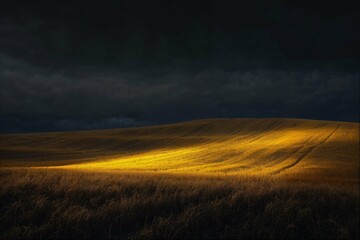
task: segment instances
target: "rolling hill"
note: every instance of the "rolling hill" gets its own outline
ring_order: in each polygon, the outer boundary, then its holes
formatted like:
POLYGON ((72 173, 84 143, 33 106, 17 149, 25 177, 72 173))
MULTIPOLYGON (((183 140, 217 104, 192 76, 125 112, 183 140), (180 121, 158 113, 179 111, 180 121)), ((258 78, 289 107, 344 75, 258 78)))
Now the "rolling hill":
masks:
POLYGON ((291 119, 209 119, 165 125, 136 128, 95 131, 18 134, 0 134, 1 167, 0 172, 0 239, 216 239, 359 239, 359 123, 353 123, 291 119))
POLYGON ((0 146, 2 167, 43 167, 81 169, 89 169, 174 172, 183 173, 273 175, 302 180, 316 180, 350 182, 358 181, 359 175, 359 123, 290 119, 207 119, 173 124, 135 128, 91 131, 42 133, 26 134, 2 134, 0 146))

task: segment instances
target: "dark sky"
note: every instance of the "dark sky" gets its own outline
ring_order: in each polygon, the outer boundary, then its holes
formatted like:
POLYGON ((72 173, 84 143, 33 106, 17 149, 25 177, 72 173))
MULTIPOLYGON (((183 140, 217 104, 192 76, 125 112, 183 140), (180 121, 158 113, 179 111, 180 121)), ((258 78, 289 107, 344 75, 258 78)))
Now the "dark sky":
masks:
POLYGON ((2 4, 0 10, 0 132, 17 132, 111 128, 157 124, 203 118, 228 117, 285 117, 353 121, 359 121, 359 48, 359 4, 357 0, 329 1, 322 0, 312 1, 262 1, 258 0, 248 1, 147 0, 111 1, 20 1, 12 0, 2 4))

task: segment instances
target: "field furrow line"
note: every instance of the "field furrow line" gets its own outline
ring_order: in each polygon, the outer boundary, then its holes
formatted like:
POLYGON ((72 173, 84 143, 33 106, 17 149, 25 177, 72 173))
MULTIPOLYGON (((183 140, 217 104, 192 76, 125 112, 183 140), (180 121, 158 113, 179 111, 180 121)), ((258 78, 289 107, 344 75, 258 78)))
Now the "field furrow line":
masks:
POLYGON ((291 164, 276 171, 272 174, 278 174, 284 171, 297 165, 302 160, 312 152, 320 145, 324 143, 333 136, 334 133, 339 129, 340 125, 339 123, 332 132, 325 138, 319 143, 310 147, 301 155, 300 156, 296 161, 291 164))

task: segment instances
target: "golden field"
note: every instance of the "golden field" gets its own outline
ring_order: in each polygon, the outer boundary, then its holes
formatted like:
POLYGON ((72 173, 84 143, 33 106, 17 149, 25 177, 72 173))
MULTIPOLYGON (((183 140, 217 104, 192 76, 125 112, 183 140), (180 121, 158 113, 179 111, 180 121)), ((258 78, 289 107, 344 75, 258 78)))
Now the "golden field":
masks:
POLYGON ((96 131, 1 135, 2 166, 53 167, 71 169, 91 169, 174 172, 220 174, 276 175, 306 180, 310 179, 349 182, 357 181, 359 171, 359 123, 351 123, 307 120, 287 119, 218 119, 214 120, 203 120, 167 125, 138 128, 96 131))
POLYGON ((93 131, 20 134, 2 134, 0 143, 1 155, 1 231, 0 238, 109 238, 113 239, 204 238, 282 239, 295 238, 335 238, 358 239, 359 207, 359 123, 290 119, 210 119, 165 125, 135 128, 93 131))

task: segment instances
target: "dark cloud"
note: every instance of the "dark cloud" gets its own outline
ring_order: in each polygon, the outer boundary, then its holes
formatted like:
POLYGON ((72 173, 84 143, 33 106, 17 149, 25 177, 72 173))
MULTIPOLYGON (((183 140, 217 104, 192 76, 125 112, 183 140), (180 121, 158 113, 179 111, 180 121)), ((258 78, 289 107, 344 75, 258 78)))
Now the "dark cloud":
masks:
POLYGON ((296 65, 300 62, 310 62, 317 67, 325 63, 329 64, 329 59, 351 59, 345 67, 354 69, 356 65, 358 36, 358 1, 352 0, 344 1, 340 4, 323 0, 317 1, 267 1, 257 0, 245 3, 240 1, 210 1, 206 0, 188 1, 171 0, 137 1, 107 1, 103 3, 92 1, 64 1, 57 3, 46 1, 14 1, 2 5, 0 29, 1 38, 0 43, 3 52, 30 60, 34 63, 55 67, 67 65, 114 64, 123 68, 136 68, 143 66, 165 65, 171 63, 199 67, 213 65, 229 68, 252 67, 256 65, 278 66, 296 65))
POLYGON ((180 71, 167 72, 163 74, 151 75, 140 73, 113 71, 86 71, 73 73, 51 72, 29 66, 19 61, 17 68, 15 60, 8 60, 12 67, 4 68, 0 73, 1 79, 1 114, 2 118, 10 116, 29 118, 34 121, 44 117, 50 118, 53 123, 49 127, 53 129, 83 129, 132 126, 192 119, 197 118, 220 117, 302 117, 326 119, 351 120, 358 120, 358 75, 344 72, 331 72, 319 70, 287 70, 265 69, 227 71, 220 69, 211 69, 194 72, 180 71))
POLYGON ((149 125, 152 123, 135 121, 135 120, 131 118, 117 117, 109 117, 111 118, 89 119, 62 119, 58 121, 55 122, 55 127, 60 130, 80 130, 103 129, 112 128, 125 127, 131 127, 149 125))
POLYGON ((56 3, 45 1, 12 1, 1 8, 0 23, 0 89, 1 109, 0 116, 1 131, 32 131, 89 129, 136 126, 202 118, 223 117, 291 117, 354 121, 359 120, 358 39, 358 2, 349 0, 335 5, 327 1, 272 1, 256 1, 249 3, 238 1, 107 1, 103 3, 88 1, 77 1, 56 3))

